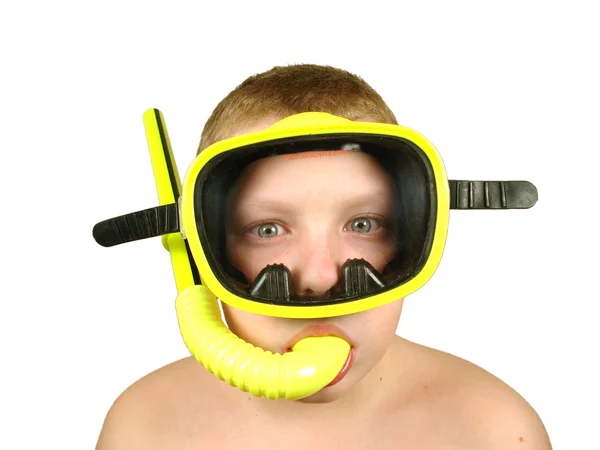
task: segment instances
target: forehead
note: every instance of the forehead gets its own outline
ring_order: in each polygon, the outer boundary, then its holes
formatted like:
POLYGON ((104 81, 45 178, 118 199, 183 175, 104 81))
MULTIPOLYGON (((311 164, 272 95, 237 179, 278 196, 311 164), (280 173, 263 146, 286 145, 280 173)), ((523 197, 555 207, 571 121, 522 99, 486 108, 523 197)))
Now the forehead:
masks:
POLYGON ((313 158, 286 159, 282 155, 267 157, 250 164, 242 173, 234 187, 236 194, 242 197, 266 196, 295 195, 312 192, 315 196, 323 196, 329 194, 343 195, 376 193, 380 194, 391 191, 390 177, 376 159, 367 153, 357 152, 340 153, 336 155, 318 156, 317 152, 313 158))
MULTIPOLYGON (((241 201, 256 197, 272 197, 298 195, 312 191, 324 195, 328 194, 346 196, 354 193, 380 195, 392 194, 391 177, 374 157, 364 152, 341 152, 320 156, 316 154, 311 158, 300 158, 288 159, 281 155, 264 158, 254 162, 244 169, 229 194, 241 201)), ((263 130, 275 123, 280 119, 263 119, 250 126, 239 129, 237 135, 263 130)), ((319 148, 315 147, 314 152, 319 152, 319 148)))

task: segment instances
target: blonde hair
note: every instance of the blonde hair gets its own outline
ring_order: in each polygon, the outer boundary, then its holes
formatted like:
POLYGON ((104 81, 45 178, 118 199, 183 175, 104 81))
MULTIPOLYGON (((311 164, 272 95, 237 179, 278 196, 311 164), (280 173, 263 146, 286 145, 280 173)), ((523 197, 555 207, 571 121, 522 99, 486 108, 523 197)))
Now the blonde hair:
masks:
POLYGON ((214 143, 232 136, 236 131, 266 118, 282 119, 291 115, 306 112, 325 112, 352 120, 373 121, 383 123, 398 124, 395 116, 377 92, 361 78, 344 70, 331 67, 308 64, 277 66, 265 72, 251 76, 238 86, 219 103, 205 124, 198 149, 198 153, 214 143))

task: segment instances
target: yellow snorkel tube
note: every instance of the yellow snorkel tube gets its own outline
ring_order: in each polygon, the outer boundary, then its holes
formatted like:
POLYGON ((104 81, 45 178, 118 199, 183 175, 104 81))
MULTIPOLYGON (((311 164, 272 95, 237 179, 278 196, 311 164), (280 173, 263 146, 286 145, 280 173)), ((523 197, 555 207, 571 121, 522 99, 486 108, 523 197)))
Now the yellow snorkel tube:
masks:
MULTIPOLYGON (((243 391, 273 400, 279 399, 296 400, 312 395, 328 385, 341 370, 349 355, 350 345, 343 339, 333 336, 304 338, 294 345, 291 352, 283 354, 274 354, 245 342, 228 329, 221 319, 220 312, 215 295, 204 286, 198 283, 199 278, 188 247, 180 232, 163 235, 163 244, 170 254, 177 288, 176 311, 181 334, 186 346, 197 361, 218 378, 243 391)), ((142 115, 160 204, 165 205, 177 203, 181 190, 181 184, 162 113, 156 109, 149 109, 142 115)))

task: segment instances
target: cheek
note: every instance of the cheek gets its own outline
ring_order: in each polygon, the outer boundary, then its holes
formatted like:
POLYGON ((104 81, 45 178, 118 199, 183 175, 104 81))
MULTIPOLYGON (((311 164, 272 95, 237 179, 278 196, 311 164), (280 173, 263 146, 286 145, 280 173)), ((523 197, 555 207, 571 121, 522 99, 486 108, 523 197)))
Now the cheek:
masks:
POLYGON ((362 315, 361 320, 362 332, 366 343, 375 347, 381 347, 385 350, 395 335, 397 330, 403 304, 403 299, 401 299, 386 305, 383 305, 373 309, 365 311, 358 314, 362 315))
POLYGON ((268 265, 276 263, 286 263, 286 260, 289 256, 289 246, 281 245, 261 246, 254 244, 249 244, 242 239, 227 239, 227 258, 231 264, 244 274, 249 283, 252 283, 261 271, 268 265))
POLYGON ((396 242, 392 239, 386 239, 386 240, 371 242, 367 241, 363 242, 350 240, 346 245, 346 252, 344 261, 351 258, 363 258, 368 262, 380 273, 382 273, 387 264, 393 259, 396 253, 396 242))
POLYGON ((229 305, 222 303, 224 314, 229 328, 232 332, 245 341, 253 345, 274 353, 278 352, 284 342, 284 334, 281 329, 280 319, 254 314, 231 307, 229 305))

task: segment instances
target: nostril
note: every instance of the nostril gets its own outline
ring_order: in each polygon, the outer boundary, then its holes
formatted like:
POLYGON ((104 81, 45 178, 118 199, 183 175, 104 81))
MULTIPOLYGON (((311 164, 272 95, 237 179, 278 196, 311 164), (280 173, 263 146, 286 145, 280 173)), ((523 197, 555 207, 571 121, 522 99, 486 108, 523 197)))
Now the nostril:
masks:
POLYGON ((308 291, 308 290, 298 295, 299 299, 304 303, 318 303, 327 302, 333 298, 331 291, 327 291, 322 294, 319 294, 314 291, 308 291))
POLYGON ((300 296, 311 297, 321 297, 326 298, 330 297, 333 292, 334 292, 334 288, 328 290, 320 292, 312 289, 306 289, 299 294, 300 296))
POLYGON ((342 279, 340 278, 339 282, 329 290, 329 294, 332 298, 333 297, 337 296, 342 293, 343 289, 342 283, 342 279))

